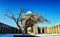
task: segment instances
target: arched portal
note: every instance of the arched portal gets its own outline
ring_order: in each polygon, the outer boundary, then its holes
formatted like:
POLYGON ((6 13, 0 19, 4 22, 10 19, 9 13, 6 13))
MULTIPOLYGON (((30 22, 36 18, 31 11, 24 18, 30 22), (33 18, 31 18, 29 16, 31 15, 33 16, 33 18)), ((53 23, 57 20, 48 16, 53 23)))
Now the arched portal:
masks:
POLYGON ((38 26, 38 32, 40 35, 41 31, 41 30, 38 26))
POLYGON ((32 26, 33 28, 34 23, 32 22, 35 20, 33 20, 30 18, 26 20, 25 25, 25 31, 27 34, 27 28, 30 27, 32 28, 32 33, 33 31, 33 30, 32 26))
POLYGON ((42 33, 44 33, 44 28, 42 28, 42 33))

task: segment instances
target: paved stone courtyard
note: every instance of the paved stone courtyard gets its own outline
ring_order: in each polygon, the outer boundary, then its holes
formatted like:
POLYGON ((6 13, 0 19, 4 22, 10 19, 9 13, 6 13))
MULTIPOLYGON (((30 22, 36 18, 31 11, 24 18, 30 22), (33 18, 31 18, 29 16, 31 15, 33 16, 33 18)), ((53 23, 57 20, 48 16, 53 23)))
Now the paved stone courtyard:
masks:
MULTIPOLYGON (((60 37, 60 34, 38 34, 35 36, 40 37, 60 37)), ((0 37, 13 37, 15 35, 23 35, 21 34, 0 34, 0 37)), ((27 33, 26 35, 28 35, 27 33)))

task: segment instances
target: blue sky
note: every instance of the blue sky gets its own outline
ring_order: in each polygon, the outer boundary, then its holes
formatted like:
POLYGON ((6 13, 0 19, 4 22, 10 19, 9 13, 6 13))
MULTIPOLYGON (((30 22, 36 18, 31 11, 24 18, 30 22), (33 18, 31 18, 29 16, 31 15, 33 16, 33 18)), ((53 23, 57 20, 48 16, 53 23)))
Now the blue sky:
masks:
POLYGON ((59 23, 60 21, 60 1, 58 0, 0 0, 0 22, 2 22, 11 26, 16 26, 16 25, 13 20, 9 18, 4 15, 5 14, 7 9, 11 9, 14 13, 16 15, 19 10, 18 9, 19 7, 27 9, 26 10, 24 13, 26 13, 28 11, 32 11, 34 14, 35 11, 39 11, 39 14, 43 15, 44 17, 51 21, 51 24, 45 23, 37 24, 40 26, 49 26, 53 24, 59 23))

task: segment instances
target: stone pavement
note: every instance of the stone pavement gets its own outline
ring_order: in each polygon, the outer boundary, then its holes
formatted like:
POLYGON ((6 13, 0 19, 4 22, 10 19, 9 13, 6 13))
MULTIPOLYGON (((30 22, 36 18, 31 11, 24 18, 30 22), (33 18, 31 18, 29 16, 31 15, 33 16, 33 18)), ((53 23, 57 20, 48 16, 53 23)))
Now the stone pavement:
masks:
MULTIPOLYGON (((60 34, 38 34, 34 36, 41 37, 60 37, 60 34)), ((23 35, 21 34, 0 34, 0 37, 13 37, 15 35, 23 35)), ((30 34, 26 34, 24 35, 28 35, 30 34)), ((32 33, 31 35, 33 35, 32 33)))

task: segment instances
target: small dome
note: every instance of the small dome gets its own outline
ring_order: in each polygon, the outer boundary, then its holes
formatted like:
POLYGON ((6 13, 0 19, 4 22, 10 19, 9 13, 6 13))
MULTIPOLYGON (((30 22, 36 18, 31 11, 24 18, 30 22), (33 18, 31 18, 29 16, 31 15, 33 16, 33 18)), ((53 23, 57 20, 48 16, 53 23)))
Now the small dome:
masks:
POLYGON ((30 11, 28 11, 27 14, 32 14, 32 12, 30 11))

